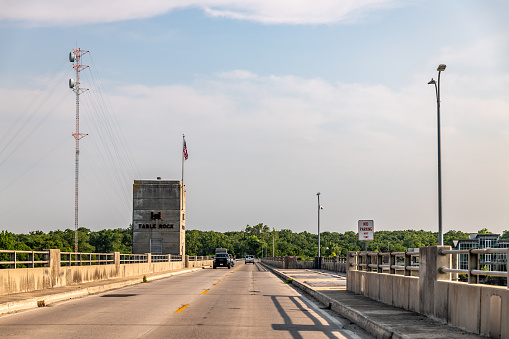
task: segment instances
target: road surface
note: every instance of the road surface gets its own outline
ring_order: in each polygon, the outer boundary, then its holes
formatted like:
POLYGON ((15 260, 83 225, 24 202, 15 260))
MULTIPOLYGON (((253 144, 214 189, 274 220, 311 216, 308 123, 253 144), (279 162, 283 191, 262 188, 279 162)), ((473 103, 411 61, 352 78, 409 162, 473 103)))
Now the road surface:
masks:
POLYGON ((282 338, 372 338, 369 334, 341 318, 307 295, 286 284, 259 264, 245 264, 241 260, 232 268, 204 269, 198 272, 185 274, 82 298, 57 303, 36 309, 0 316, 0 335, 24 338, 282 338))

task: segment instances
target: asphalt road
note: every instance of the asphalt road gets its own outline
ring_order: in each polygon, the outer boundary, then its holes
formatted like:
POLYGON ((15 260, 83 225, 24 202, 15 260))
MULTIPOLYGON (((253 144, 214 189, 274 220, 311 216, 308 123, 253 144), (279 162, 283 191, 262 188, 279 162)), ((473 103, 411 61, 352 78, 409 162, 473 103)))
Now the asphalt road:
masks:
POLYGON ((258 264, 246 264, 242 261, 232 268, 205 269, 201 271, 172 277, 104 293, 57 303, 41 308, 0 316, 0 336, 26 338, 363 338, 372 338, 366 332, 338 316, 332 311, 323 309, 321 304, 285 283, 258 264))

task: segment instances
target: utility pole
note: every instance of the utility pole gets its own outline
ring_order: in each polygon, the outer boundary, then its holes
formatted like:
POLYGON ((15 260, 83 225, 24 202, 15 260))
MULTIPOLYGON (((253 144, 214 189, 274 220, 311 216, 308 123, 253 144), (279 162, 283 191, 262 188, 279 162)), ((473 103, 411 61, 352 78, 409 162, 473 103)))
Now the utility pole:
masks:
POLYGON ((79 210, 79 161, 79 140, 88 135, 86 134, 80 133, 79 126, 79 98, 80 94, 87 90, 80 87, 80 79, 79 75, 81 71, 89 67, 81 64, 81 56, 89 52, 79 49, 73 49, 73 52, 70 52, 68 61, 73 62, 73 67, 76 72, 76 80, 72 79, 69 80, 69 87, 76 93, 76 131, 72 134, 75 139, 75 252, 78 252, 78 232, 79 224, 78 220, 79 210))

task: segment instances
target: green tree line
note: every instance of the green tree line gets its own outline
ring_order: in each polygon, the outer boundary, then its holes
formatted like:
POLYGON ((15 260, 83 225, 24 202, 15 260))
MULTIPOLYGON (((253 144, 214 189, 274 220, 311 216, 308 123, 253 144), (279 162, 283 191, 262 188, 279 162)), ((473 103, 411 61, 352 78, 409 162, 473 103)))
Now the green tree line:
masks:
MULTIPOLYGON (((247 225, 243 230, 223 232, 192 230, 186 231, 186 254, 202 256, 213 255, 217 247, 227 248, 229 252, 239 257, 247 254, 262 255, 262 248, 265 255, 284 256, 289 255, 313 257, 318 254, 318 235, 307 232, 296 233, 288 229, 274 230, 261 223, 254 226, 247 225)), ((5 231, 0 231, 0 249, 7 250, 15 250, 38 251, 46 249, 59 249, 64 252, 74 252, 74 230, 67 229, 47 232, 35 231, 25 234, 16 234, 5 231)), ((98 253, 108 253, 113 252, 132 253, 132 225, 127 228, 107 229, 96 231, 92 231, 81 226, 78 231, 79 252, 98 253)), ((369 241, 367 247, 369 251, 403 251, 409 248, 437 245, 438 241, 437 233, 423 230, 404 230, 402 231, 381 231, 375 232, 374 241, 369 241)), ((326 232, 321 232, 321 255, 326 256, 345 256, 348 251, 364 251, 365 242, 359 240, 356 232, 348 231, 344 233, 326 232)), ((453 240, 467 239, 470 234, 451 230, 444 234, 444 244, 452 246, 453 240)), ((502 238, 509 239, 509 231, 504 231, 502 238)), ((491 233, 485 228, 478 233, 491 233)))
MULTIPOLYGON (((41 251, 45 249, 59 249, 63 252, 74 252, 75 236, 75 230, 67 229, 64 231, 58 230, 45 233, 41 231, 33 231, 26 234, 16 234, 5 231, 0 231, 0 249, 7 250, 36 251, 41 251)), ((106 229, 95 232, 81 226, 78 230, 78 247, 80 252, 89 253, 109 253, 113 252, 132 253, 132 227, 112 229, 106 229)))

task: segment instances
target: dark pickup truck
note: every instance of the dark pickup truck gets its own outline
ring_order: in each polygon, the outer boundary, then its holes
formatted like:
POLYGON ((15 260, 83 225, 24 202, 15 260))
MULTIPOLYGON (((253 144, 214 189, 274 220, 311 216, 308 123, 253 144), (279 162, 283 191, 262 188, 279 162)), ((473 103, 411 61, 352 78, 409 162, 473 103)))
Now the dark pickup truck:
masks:
POLYGON ((230 268, 231 266, 229 255, 226 253, 216 253, 214 258, 213 261, 213 268, 215 269, 218 267, 226 267, 230 268))

